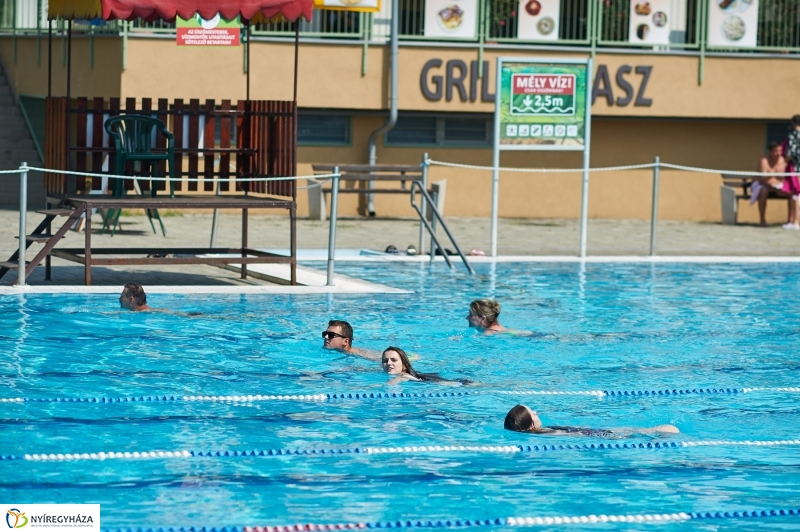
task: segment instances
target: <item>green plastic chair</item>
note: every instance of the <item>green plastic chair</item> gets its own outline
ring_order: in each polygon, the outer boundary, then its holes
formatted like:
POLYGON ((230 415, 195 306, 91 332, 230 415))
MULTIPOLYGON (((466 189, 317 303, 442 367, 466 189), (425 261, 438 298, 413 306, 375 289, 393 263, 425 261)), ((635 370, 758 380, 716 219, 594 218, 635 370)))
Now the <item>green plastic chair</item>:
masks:
MULTIPOLYGON (((148 116, 138 115, 122 115, 112 117, 106 120, 104 124, 105 130, 114 140, 116 154, 115 175, 124 175, 126 164, 130 161, 135 163, 139 162, 142 170, 148 165, 151 176, 158 176, 158 162, 167 161, 169 175, 172 180, 176 180, 174 160, 174 136, 160 120, 148 116), (153 152, 156 131, 163 135, 167 140, 167 152, 153 152)), ((122 209, 110 209, 103 227, 103 232, 108 225, 112 225, 112 237, 116 229, 122 209)), ((157 219, 161 227, 163 235, 166 236, 166 229, 157 209, 145 209, 154 233, 157 232, 152 219, 157 219)), ((124 179, 113 178, 112 191, 114 197, 123 197, 126 193, 124 186, 124 179)), ((174 197, 174 181, 169 182, 170 197, 174 197)), ((151 183, 150 192, 153 197, 157 195, 156 187, 151 183)))

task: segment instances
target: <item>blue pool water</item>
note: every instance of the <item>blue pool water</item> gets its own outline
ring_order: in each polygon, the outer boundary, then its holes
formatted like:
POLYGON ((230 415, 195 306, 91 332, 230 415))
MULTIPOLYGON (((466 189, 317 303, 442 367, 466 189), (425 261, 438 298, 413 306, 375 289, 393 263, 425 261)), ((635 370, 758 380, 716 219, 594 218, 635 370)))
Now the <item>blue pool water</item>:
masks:
MULTIPOLYGON (((623 442, 718 440, 783 440, 800 438, 800 394, 768 392, 674 397, 515 396, 496 393, 505 390, 597 390, 800 386, 800 313, 796 312, 800 270, 793 264, 745 265, 518 264, 476 265, 476 277, 438 265, 349 263, 336 266, 339 272, 411 290, 410 294, 354 296, 150 295, 149 304, 203 316, 118 311, 116 295, 36 295, 0 297, 3 397, 121 397, 155 395, 214 395, 477 391, 485 393, 463 397, 324 402, 58 404, 54 403, 0 404, 0 454, 175 450, 328 449, 360 446, 584 444, 587 438, 509 433, 501 428, 505 412, 520 401, 536 408, 545 423, 610 428, 676 424, 683 434, 665 438, 632 435, 623 442), (415 369, 480 383, 460 389, 419 382, 390 387, 375 363, 322 350, 320 334, 330 318, 348 319, 354 326, 357 346, 380 349, 393 344, 421 355, 415 369), (546 334, 538 338, 482 337, 467 329, 465 317, 470 299, 496 296, 503 303, 502 324, 546 334)), ((394 520, 714 511, 800 507, 800 447, 720 447, 680 449, 499 454, 461 453, 164 459, 57 462, 0 461, 0 501, 28 503, 100 502, 103 527, 230 526, 394 520)), ((747 530, 800 529, 800 518, 795 517, 657 525, 666 529, 747 530)))

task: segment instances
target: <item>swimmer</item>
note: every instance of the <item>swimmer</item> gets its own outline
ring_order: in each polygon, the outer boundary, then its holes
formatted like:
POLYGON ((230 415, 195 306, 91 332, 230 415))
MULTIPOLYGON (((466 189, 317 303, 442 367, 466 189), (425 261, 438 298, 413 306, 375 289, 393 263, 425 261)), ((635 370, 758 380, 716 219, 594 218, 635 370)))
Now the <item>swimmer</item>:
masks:
POLYGON ((680 432, 678 428, 672 425, 660 425, 655 427, 635 430, 625 429, 608 430, 566 426, 543 426, 536 412, 523 405, 517 405, 507 413, 504 423, 504 428, 511 431, 538 434, 577 435, 606 438, 625 436, 631 433, 650 434, 656 433, 661 434, 672 434, 680 432))
POLYGON ((379 361, 381 358, 377 351, 352 347, 353 337, 353 331, 352 327, 348 322, 341 320, 330 320, 326 331, 322 332, 322 336, 324 340, 323 348, 328 349, 337 350, 346 354, 358 356, 370 360, 379 361))
POLYGON ((132 311, 150 311, 154 310, 146 304, 146 295, 142 286, 137 283, 129 283, 124 286, 124 288, 119 298, 119 300, 121 307, 132 311))
POLYGON ((420 373, 414 370, 405 351, 397 347, 390 346, 382 354, 381 361, 384 371, 391 376, 395 376, 389 382, 389 384, 397 384, 404 381, 419 381, 434 382, 446 385, 469 384, 473 382, 466 379, 449 380, 441 377, 435 373, 420 373))
POLYGON ((516 336, 537 336, 537 334, 530 331, 516 330, 509 329, 499 324, 498 320, 501 308, 500 303, 494 300, 485 299, 471 301, 469 314, 466 318, 471 328, 475 328, 487 335, 502 333, 510 334, 516 336))

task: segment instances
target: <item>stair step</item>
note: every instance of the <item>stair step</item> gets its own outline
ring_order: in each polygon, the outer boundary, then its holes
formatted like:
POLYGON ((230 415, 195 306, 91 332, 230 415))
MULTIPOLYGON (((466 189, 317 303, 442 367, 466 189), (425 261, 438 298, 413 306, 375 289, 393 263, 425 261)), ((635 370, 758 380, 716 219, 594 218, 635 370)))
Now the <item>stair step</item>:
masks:
MULTIPOLYGON (((13 270, 17 270, 18 268, 18 261, 3 261, 5 262, 0 262, 0 268, 4 268, 13 270)), ((26 261, 26 265, 30 265, 30 261, 26 261)))
MULTIPOLYGON (((26 241, 31 242, 41 243, 45 243, 49 241, 54 235, 50 234, 41 234, 37 235, 26 235, 26 241)), ((16 239, 19 239, 19 236, 15 236, 16 239)))
POLYGON ((59 216, 66 217, 71 215, 76 211, 73 209, 62 209, 58 208, 56 209, 52 209, 38 210, 35 212, 42 214, 50 216, 59 216))

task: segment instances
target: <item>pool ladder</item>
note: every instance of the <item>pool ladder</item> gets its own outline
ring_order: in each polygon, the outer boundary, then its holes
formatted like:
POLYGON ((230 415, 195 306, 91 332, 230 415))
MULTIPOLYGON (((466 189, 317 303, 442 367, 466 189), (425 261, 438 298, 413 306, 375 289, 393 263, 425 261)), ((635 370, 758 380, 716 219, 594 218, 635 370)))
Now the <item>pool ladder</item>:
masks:
MULTIPOLYGON (((470 274, 475 273, 452 234, 441 215, 436 207, 437 204, 424 187, 424 181, 410 181, 410 204, 419 216, 421 224, 423 224, 431 237, 431 241, 436 247, 450 268, 455 268, 445 248, 442 247, 436 236, 436 222, 438 221, 444 231, 470 274), (417 189, 422 197, 422 205, 418 205, 416 198, 417 189), (432 214, 430 223, 428 220, 426 214, 423 209, 427 207, 432 214)), ((430 253, 432 263, 435 256, 434 248, 432 244, 430 253)))

